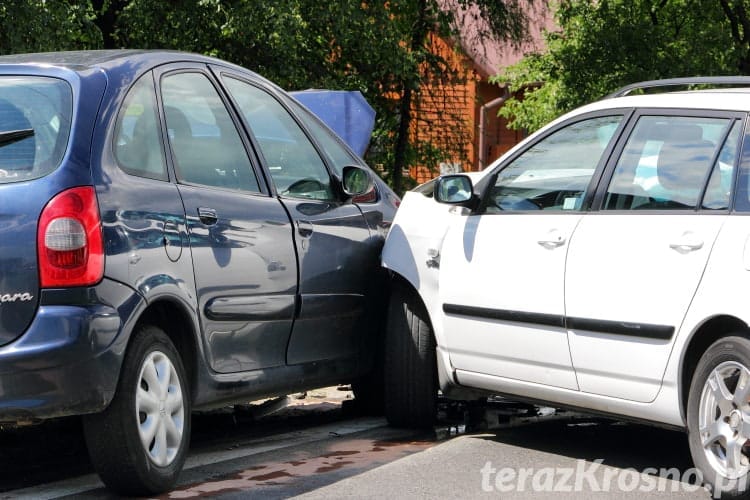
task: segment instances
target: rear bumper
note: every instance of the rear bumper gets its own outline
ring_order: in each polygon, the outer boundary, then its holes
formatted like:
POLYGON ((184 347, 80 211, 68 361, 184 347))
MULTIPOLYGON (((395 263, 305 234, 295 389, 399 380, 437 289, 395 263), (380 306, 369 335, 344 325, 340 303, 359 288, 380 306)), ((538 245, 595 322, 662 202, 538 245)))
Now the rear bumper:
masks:
POLYGON ((46 291, 34 320, 25 333, 15 341, 0 348, 0 422, 31 422, 42 419, 96 412, 106 408, 114 394, 131 325, 127 320, 142 303, 142 298, 130 288, 112 281, 106 280, 95 287, 70 291, 46 291))

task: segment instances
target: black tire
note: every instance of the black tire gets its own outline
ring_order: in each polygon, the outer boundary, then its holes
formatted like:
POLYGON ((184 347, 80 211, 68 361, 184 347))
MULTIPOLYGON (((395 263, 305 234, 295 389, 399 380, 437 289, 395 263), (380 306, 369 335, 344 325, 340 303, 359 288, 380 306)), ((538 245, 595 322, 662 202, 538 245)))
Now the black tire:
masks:
POLYGON ((115 396, 108 408, 102 412, 84 417, 84 432, 90 457, 95 469, 107 487, 119 495, 140 496, 157 494, 169 490, 175 483, 184 463, 189 445, 191 423, 190 391, 182 362, 172 342, 160 328, 145 324, 135 332, 126 353, 115 396), (146 412, 137 413, 137 401, 143 401, 145 406, 146 398, 137 395, 139 388, 148 394, 156 397, 158 409, 152 411, 152 421, 162 424, 178 422, 173 429, 181 429, 181 433, 173 432, 170 439, 169 431, 158 432, 163 428, 158 425, 148 449, 140 440, 141 419, 146 424, 146 412), (165 373, 170 379, 160 387, 149 387, 147 367, 155 367, 154 373, 164 381, 165 373), (159 436, 163 437, 165 447, 159 447, 159 436), (174 405, 174 412, 169 409, 169 405, 174 405), (172 404, 167 400, 168 396, 172 398, 172 404), (180 382, 177 389, 175 381, 180 382))
POLYGON ((379 360, 379 366, 375 366, 369 374, 354 381, 351 385, 354 396, 353 402, 356 412, 361 415, 380 416, 384 414, 385 398, 385 394, 383 384, 382 360, 379 360))
POLYGON ((707 435, 702 436, 700 430, 702 420, 705 428, 709 428, 707 423, 714 422, 719 423, 718 429, 728 433, 732 442, 740 443, 740 463, 750 460, 750 441, 746 441, 741 421, 743 416, 750 417, 750 401, 747 396, 736 398, 744 404, 736 405, 734 396, 740 389, 738 382, 740 374, 744 368, 750 383, 750 339, 739 336, 729 336, 718 340, 709 347, 700 359, 692 378, 688 400, 687 421, 691 454, 695 465, 701 471, 703 482, 714 492, 714 498, 746 498, 750 484, 750 461, 748 466, 733 467, 729 461, 724 461, 722 455, 728 448, 728 439, 708 439, 707 435), (721 379, 732 398, 711 399, 718 393, 711 391, 707 383, 709 377, 714 381, 721 379), (704 436, 709 444, 704 448, 703 442, 704 436), (717 401, 723 402, 723 408, 719 409, 717 401))
POLYGON ((391 296, 386 329, 385 364, 385 415, 390 425, 398 427, 419 428, 431 427, 436 421, 438 384, 437 377, 436 344, 429 318, 422 302, 415 294, 396 286, 391 296))
MULTIPOLYGON (((384 338, 385 320, 380 318, 370 332, 370 338, 375 340, 368 348, 372 351, 372 367, 366 374, 353 381, 351 385, 354 396, 353 409, 360 415, 383 416, 385 405, 384 376, 384 338)), ((381 315, 386 306, 384 302, 381 311, 381 315)))

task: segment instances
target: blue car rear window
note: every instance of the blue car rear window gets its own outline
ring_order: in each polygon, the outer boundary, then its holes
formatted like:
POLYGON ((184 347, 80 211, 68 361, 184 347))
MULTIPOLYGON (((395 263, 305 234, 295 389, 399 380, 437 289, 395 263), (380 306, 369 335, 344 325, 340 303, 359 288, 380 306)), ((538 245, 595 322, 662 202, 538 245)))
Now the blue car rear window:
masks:
POLYGON ((72 105, 72 91, 68 83, 57 78, 29 76, 0 76, 0 184, 23 181, 44 176, 53 170, 60 164, 65 152, 71 125, 72 105))

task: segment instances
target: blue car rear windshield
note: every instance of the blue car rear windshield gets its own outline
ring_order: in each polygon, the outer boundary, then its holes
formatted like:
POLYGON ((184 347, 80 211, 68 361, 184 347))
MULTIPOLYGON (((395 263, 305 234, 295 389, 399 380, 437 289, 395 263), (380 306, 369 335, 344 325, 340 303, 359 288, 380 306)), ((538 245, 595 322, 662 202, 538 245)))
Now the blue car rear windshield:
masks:
POLYGON ((59 165, 65 152, 71 125, 72 105, 72 91, 68 83, 57 78, 28 76, 0 76, 0 184, 30 180, 46 175, 59 165))

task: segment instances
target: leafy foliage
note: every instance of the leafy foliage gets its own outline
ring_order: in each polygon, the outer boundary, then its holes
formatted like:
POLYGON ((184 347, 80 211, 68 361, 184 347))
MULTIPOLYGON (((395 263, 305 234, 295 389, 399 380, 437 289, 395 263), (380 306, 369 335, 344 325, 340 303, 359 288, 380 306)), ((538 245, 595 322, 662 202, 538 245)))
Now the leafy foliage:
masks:
MULTIPOLYGON (((431 52, 431 36, 458 37, 462 16, 469 15, 481 20, 476 42, 484 38, 519 40, 524 37, 525 21, 523 6, 534 0, 392 0, 377 2, 349 0, 75 0, 61 1, 16 0, 0 4, 0 53, 87 48, 154 48, 184 50, 216 56, 255 70, 287 89, 324 88, 361 91, 377 111, 377 122, 368 161, 384 166, 389 180, 397 191, 402 190, 402 172, 405 167, 432 162, 441 155, 432 144, 426 144, 411 135, 412 126, 431 127, 431 123, 415 122, 414 110, 418 108, 426 82, 446 86, 462 83, 463 75, 451 70, 445 58, 431 52)), ((456 151, 442 151, 444 159, 455 155, 456 151)))
POLYGON ((0 3, 0 54, 91 48, 98 48, 102 45, 101 34, 93 23, 95 12, 89 3, 73 3, 39 0, 29 0, 25 1, 13 0, 0 3))
POLYGON ((493 79, 499 83, 509 83, 513 92, 523 89, 537 82, 545 83, 524 93, 523 100, 511 99, 501 111, 515 128, 534 130, 561 113, 601 97, 624 85, 638 81, 673 77, 705 75, 749 74, 748 51, 750 34, 743 31, 743 26, 749 26, 745 6, 750 4, 744 0, 562 0, 557 9, 556 18, 561 30, 546 34, 547 48, 545 52, 531 55, 493 79), (734 13, 734 19, 730 18, 725 7, 734 13))

